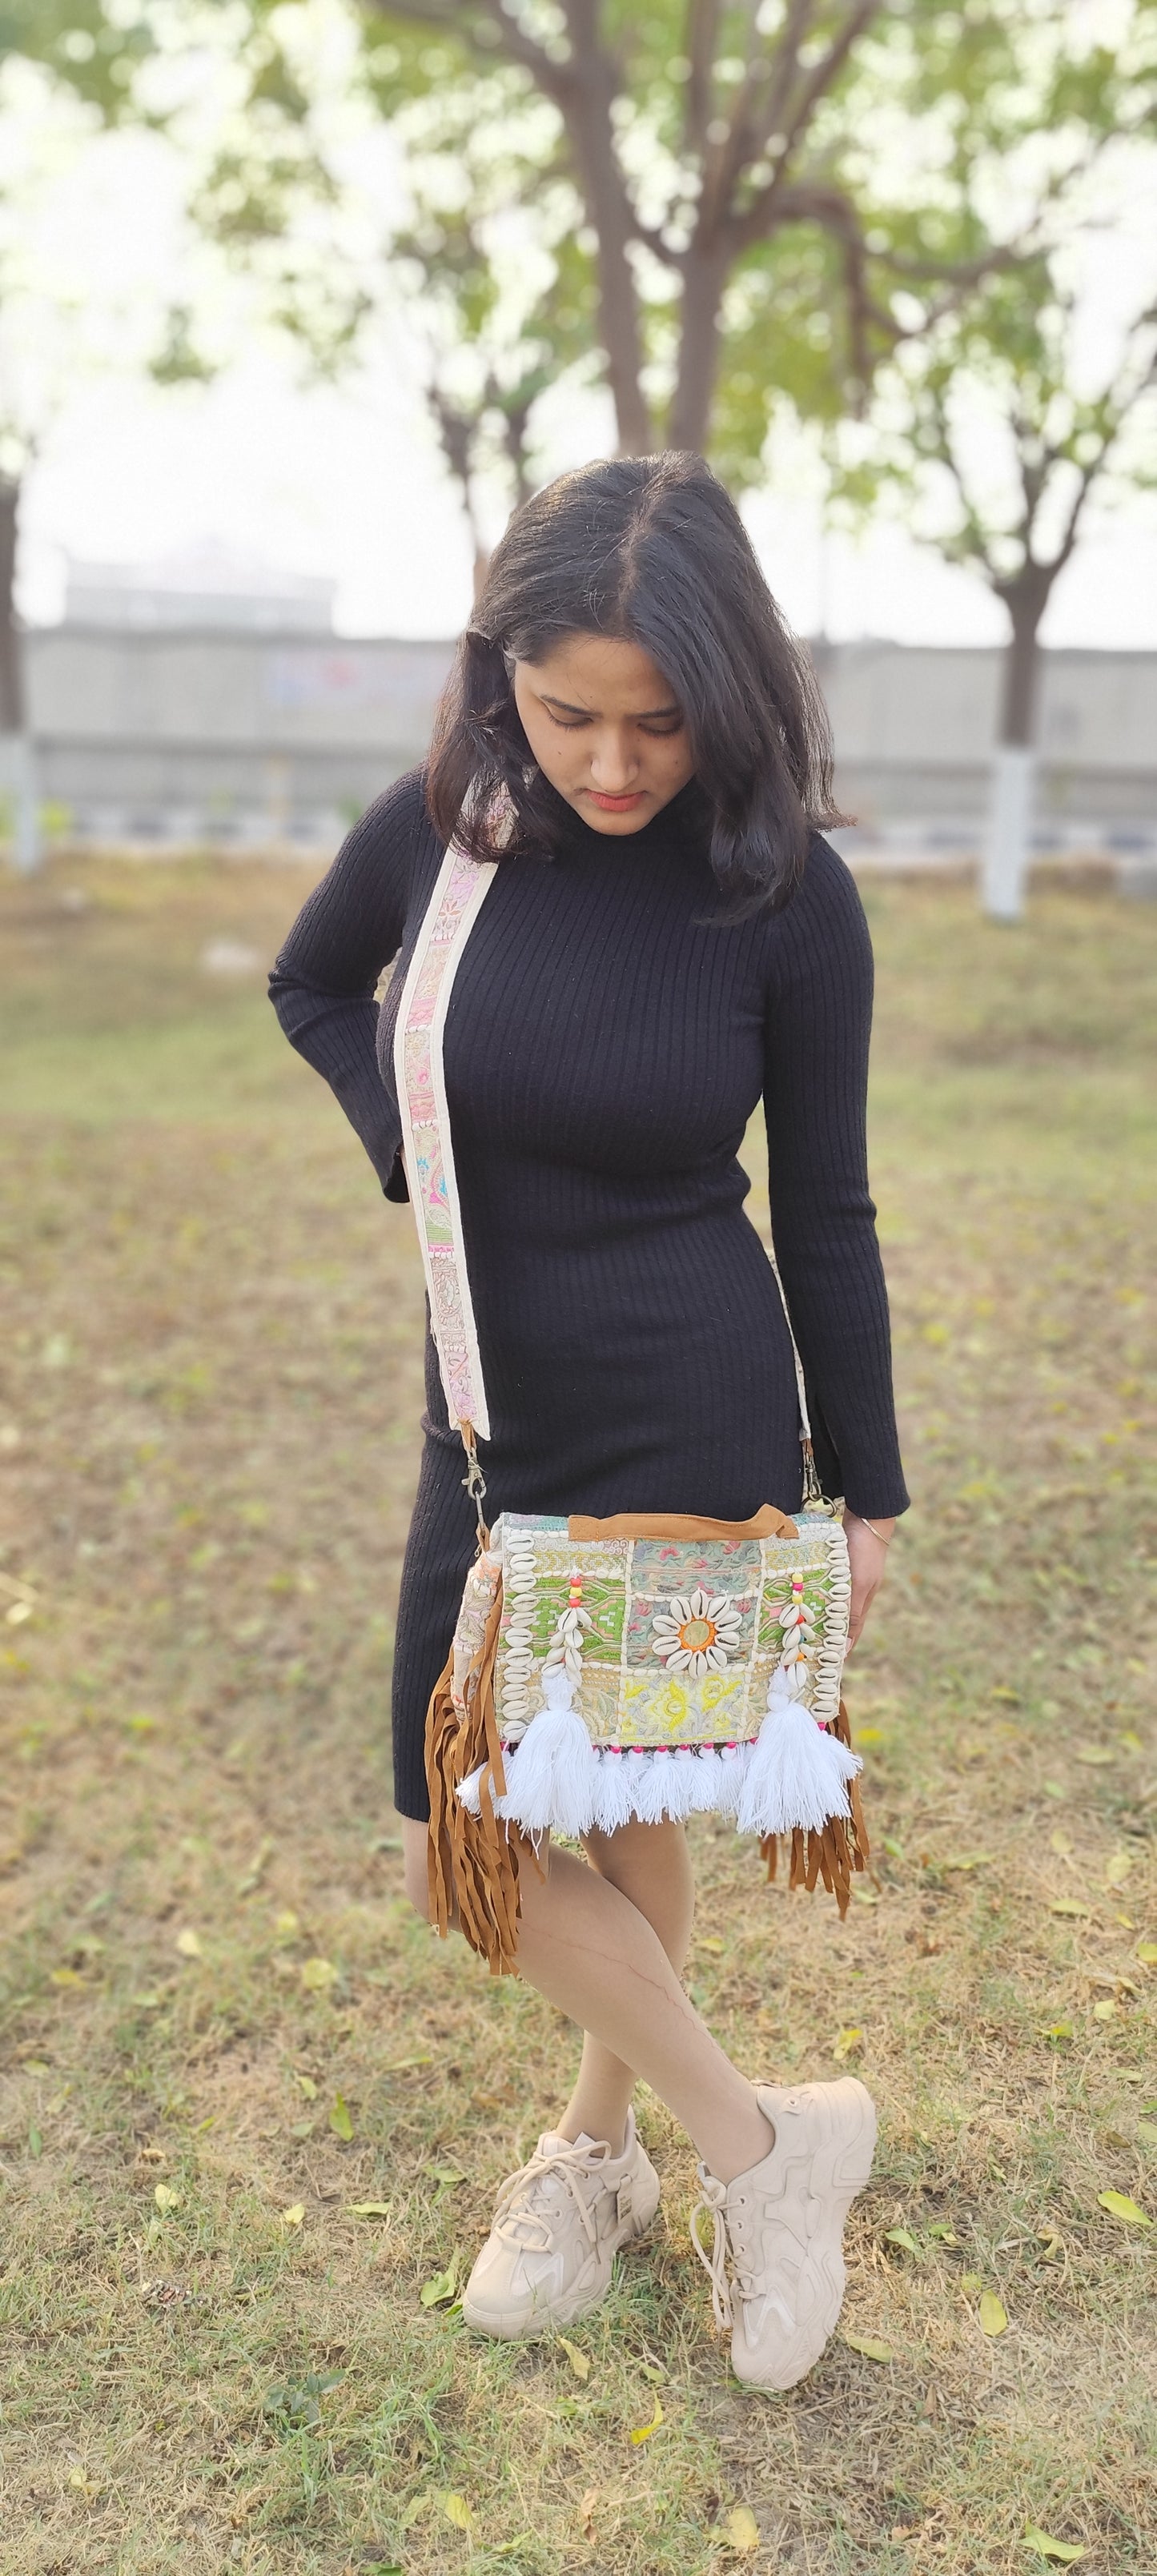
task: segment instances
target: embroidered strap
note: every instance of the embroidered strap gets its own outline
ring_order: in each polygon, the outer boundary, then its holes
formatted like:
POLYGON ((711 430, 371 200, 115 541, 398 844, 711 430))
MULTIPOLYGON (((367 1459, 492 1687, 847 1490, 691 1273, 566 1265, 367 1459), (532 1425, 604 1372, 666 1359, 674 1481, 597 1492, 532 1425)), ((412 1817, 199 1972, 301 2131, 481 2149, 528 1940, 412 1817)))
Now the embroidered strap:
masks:
MULTIPOLYGON (((400 998, 394 1045, 395 1076, 409 1189, 422 1253, 433 1332, 449 1414, 462 1436, 469 1467, 467 1483, 482 1521, 481 1498, 485 1490, 476 1455, 475 1439, 490 1437, 490 1424, 466 1261, 444 1074, 443 1041, 449 1000, 464 948, 495 874, 495 863, 476 863, 456 841, 448 846, 421 925, 400 998)), ((816 1471, 803 1370, 778 1265, 773 1252, 770 1257, 792 1345, 804 1457, 804 1507, 823 1507, 824 1500, 816 1471)))
POLYGON ((400 999, 394 1047, 395 1076, 410 1197, 416 1220, 429 1299, 432 1330, 451 1421, 459 1427, 469 1459, 476 1437, 488 1438, 490 1427, 466 1262, 444 1075, 443 1038, 450 995, 464 946, 495 874, 495 865, 476 862, 453 841, 447 850, 420 929, 400 999))

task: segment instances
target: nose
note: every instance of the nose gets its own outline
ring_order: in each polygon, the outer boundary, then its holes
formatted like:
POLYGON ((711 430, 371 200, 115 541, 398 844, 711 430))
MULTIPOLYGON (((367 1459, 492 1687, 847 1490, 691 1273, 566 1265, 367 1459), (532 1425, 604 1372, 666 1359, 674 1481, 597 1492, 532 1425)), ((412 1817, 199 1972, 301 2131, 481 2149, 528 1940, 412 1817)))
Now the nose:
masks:
POLYGON ((601 793, 611 796, 629 792, 637 777, 638 759, 628 733, 615 728, 604 728, 597 733, 591 754, 591 777, 593 786, 601 793))

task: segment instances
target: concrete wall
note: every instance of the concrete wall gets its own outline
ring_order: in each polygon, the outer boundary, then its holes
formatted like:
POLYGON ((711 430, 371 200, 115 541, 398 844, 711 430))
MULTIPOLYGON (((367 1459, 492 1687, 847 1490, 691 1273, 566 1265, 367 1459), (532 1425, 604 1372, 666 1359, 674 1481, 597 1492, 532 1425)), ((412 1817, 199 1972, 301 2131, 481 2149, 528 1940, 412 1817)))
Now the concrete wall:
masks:
MULTIPOLYGON (((148 841, 198 838, 329 846, 380 789, 422 754, 453 647, 445 643, 192 631, 122 631, 68 624, 28 634, 29 690, 44 796, 74 838, 148 841)), ((865 642, 816 650, 834 725, 839 795, 869 834, 920 836, 945 845, 974 843, 984 805, 987 758, 995 727, 1000 655, 996 651, 919 649, 865 642)), ((1040 729, 1042 756, 1039 841, 1127 847, 1157 832, 1157 655, 1066 651, 1045 656, 1040 729)))

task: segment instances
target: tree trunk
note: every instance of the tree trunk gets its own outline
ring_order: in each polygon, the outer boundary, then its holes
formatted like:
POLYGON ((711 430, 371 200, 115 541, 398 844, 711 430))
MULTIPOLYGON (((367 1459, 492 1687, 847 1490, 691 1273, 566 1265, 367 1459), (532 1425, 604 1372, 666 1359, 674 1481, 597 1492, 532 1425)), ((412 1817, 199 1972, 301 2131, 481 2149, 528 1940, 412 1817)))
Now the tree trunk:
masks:
POLYGON ((687 260, 682 305, 678 371, 669 427, 670 444, 674 449, 702 451, 706 447, 720 355, 719 312, 728 266, 724 256, 691 253, 687 260))
POLYGON ((611 111, 619 86, 617 67, 600 45, 598 0, 574 0, 567 14, 574 59, 568 93, 560 103, 577 162, 590 225, 596 236, 601 338, 606 355, 608 379, 615 407, 620 454, 646 454, 656 447, 656 431, 641 384, 644 356, 638 300, 629 254, 632 224, 630 203, 615 152, 611 111))
POLYGON ((38 867, 41 857, 35 751, 27 726, 22 639, 15 612, 14 593, 21 485, 16 479, 0 475, 0 791, 11 817, 8 834, 13 861, 20 872, 31 873, 38 867))
POLYGON ((994 754, 982 879, 982 907, 991 919, 1014 922, 1022 917, 1031 846, 1036 764, 1033 742, 1039 677, 1039 629, 1057 567, 1031 564, 998 589, 1010 616, 1011 632, 1003 663, 997 745, 994 754))

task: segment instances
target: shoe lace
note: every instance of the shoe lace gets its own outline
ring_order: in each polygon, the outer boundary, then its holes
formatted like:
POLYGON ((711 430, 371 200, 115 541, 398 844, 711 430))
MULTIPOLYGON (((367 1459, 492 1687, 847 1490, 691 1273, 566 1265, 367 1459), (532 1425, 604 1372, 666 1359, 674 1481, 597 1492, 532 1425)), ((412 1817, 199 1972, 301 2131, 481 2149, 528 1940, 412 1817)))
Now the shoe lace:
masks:
POLYGON ((560 2146, 543 2153, 537 2150, 527 2164, 502 2184, 491 2230, 511 2243, 547 2251, 553 2242, 551 2210, 533 2204, 542 2197, 542 2186, 549 2181, 560 2182, 570 2195, 591 2248, 597 2244, 597 2230, 592 2206, 581 2187, 581 2178, 596 2174, 607 2159, 607 2150, 560 2146))
POLYGON ((730 2213, 732 2223, 729 2231, 725 2187, 702 2166, 698 2169, 702 2195, 691 2213, 691 2236, 693 2247, 711 2281, 713 2313, 720 2329, 730 2330, 734 2324, 733 2288, 741 2302, 755 2294, 753 2269, 735 2222, 736 2212, 730 2213), (701 2215, 713 2219, 713 2244, 709 2255, 699 2234, 698 2222, 701 2215), (733 2281, 728 2278, 728 2256, 730 2255, 733 2281))

